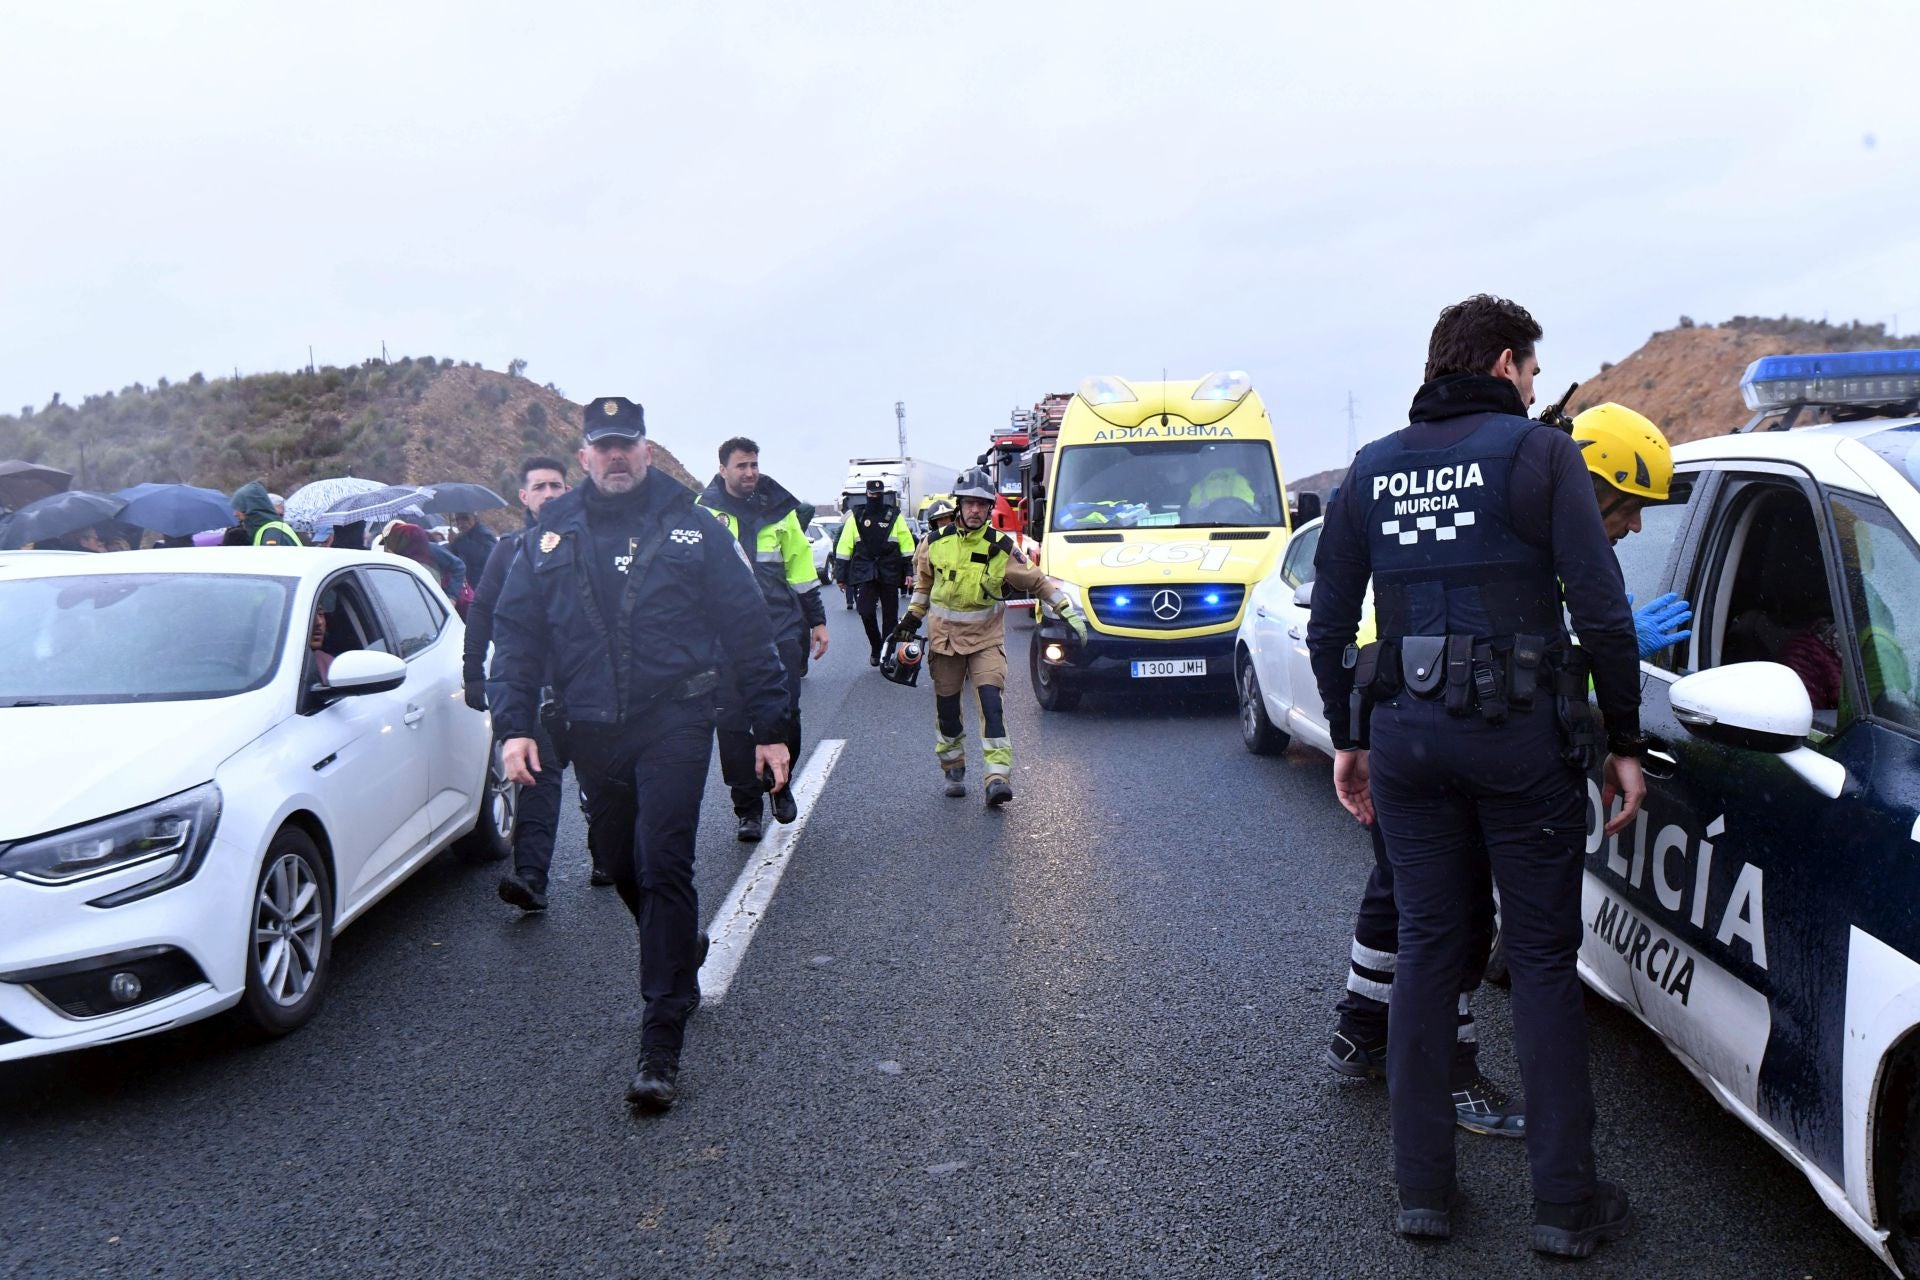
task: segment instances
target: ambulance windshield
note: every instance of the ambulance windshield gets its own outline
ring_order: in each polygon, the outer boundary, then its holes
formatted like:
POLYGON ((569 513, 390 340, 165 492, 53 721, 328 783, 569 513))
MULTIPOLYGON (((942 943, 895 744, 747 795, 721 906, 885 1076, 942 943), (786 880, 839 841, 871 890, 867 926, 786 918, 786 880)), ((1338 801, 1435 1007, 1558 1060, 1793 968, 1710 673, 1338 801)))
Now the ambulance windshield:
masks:
POLYGON ((1061 448, 1057 464, 1050 527, 1056 530, 1167 527, 1279 526, 1284 523, 1271 447, 1266 441, 1147 441, 1079 445, 1061 448))

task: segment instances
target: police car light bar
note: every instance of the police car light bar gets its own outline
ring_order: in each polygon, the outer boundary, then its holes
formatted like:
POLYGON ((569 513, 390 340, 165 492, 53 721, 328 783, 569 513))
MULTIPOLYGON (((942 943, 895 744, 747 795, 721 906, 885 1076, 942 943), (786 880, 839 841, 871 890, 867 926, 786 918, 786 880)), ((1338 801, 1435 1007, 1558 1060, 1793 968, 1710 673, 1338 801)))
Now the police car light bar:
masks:
POLYGON ((1748 368, 1740 385, 1747 408, 1758 411, 1800 405, 1865 406, 1892 404, 1920 398, 1920 350, 1905 350, 1772 356, 1756 359, 1748 368))

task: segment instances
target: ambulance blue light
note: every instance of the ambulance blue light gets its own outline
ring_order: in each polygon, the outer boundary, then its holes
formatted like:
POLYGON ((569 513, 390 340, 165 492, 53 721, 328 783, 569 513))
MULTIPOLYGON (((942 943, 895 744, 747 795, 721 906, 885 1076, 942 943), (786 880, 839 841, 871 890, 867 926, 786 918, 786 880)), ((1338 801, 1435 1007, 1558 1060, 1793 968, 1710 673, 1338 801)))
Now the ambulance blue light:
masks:
POLYGON ((1210 606, 1215 606, 1219 605, 1221 601, 1221 595, 1217 592, 1208 592, 1203 597, 1204 603, 1210 606))
POLYGON ((1920 398, 1920 349, 1773 356, 1758 358, 1748 368, 1741 382, 1742 397, 1749 409, 1758 410, 1795 405, 1873 406, 1920 398))
POLYGON ((1131 604, 1131 598, 1127 595, 1121 594, 1114 598, 1115 607, 1124 608, 1131 604))

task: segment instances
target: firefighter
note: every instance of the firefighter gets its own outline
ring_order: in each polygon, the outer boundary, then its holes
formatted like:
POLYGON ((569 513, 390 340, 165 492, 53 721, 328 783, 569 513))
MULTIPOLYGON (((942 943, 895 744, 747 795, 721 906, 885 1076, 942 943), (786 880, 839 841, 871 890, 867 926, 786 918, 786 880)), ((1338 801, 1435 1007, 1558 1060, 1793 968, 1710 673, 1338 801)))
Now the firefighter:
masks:
POLYGON ((936 693, 936 753, 950 798, 965 795, 965 754, 961 691, 970 681, 978 699, 985 774, 985 802, 996 808, 1014 797, 1010 782, 1012 747, 1005 728, 1003 699, 1007 670, 1004 648, 1004 601, 1009 587, 1047 601, 1084 644, 1087 637, 1086 621, 1059 583, 1015 558, 1012 539, 988 526, 996 494, 984 469, 965 472, 956 483, 957 517, 922 544, 914 558, 914 593, 895 639, 903 644, 917 635, 922 618, 929 619, 926 661, 936 693))

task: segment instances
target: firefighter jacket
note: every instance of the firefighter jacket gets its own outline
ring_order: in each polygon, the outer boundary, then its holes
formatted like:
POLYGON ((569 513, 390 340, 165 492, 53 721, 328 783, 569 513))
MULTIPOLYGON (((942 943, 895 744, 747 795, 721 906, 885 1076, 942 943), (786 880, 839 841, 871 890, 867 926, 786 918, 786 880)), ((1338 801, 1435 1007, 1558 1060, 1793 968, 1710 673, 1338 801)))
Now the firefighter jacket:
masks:
POLYGON ((914 563, 914 591, 908 611, 912 617, 927 619, 929 649, 936 654, 968 654, 1004 644, 1004 604, 1010 586, 1015 593, 1029 593, 1058 607, 1067 600, 1058 583, 1013 556, 1014 546, 1009 536, 986 525, 974 531, 963 530, 956 521, 927 539, 916 553, 914 563))

